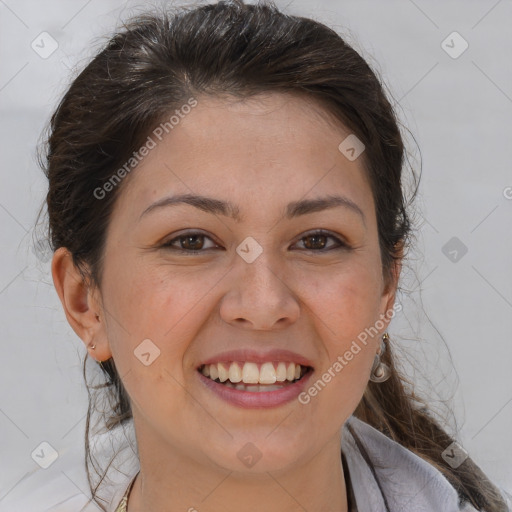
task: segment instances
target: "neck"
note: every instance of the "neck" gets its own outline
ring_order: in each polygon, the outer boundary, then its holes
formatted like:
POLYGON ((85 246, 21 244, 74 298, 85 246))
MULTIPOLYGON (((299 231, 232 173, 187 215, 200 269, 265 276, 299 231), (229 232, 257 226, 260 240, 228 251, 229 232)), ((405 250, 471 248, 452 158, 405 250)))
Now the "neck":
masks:
POLYGON ((162 450, 162 440, 157 441, 156 436, 141 436, 137 435, 140 464, 140 471, 130 492, 127 512, 141 512, 150 510, 154 512, 238 512, 242 509, 246 511, 287 512, 306 510, 348 512, 347 495, 343 465, 341 459, 341 444, 340 435, 332 439, 312 458, 290 468, 269 472, 239 472, 227 470, 194 460, 174 447, 166 446, 168 450, 162 450))

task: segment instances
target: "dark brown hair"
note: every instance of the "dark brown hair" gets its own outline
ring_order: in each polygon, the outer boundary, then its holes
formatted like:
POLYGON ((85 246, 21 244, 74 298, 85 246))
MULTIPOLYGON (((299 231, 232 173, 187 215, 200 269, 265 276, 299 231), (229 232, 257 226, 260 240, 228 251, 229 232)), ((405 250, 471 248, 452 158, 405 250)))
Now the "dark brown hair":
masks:
MULTIPOLYGON (((408 242, 411 230, 402 175, 406 153, 396 114, 384 92, 383 85, 364 59, 333 30, 315 20, 283 14, 273 3, 248 5, 239 0, 180 10, 176 13, 148 13, 132 19, 114 35, 71 84, 51 119, 43 166, 49 181, 47 203, 51 248, 67 247, 83 279, 100 288, 106 231, 114 204, 122 189, 123 182, 99 200, 94 193, 139 149, 154 128, 191 97, 228 95, 243 98, 266 92, 298 94, 324 108, 326 112, 356 135, 365 144, 364 165, 371 184, 376 210, 383 271, 386 278, 390 277, 394 262, 408 242)), ((440 454, 453 440, 411 391, 394 366, 392 350, 390 346, 383 358, 393 371, 390 380, 379 384, 370 382, 354 414, 438 468, 456 489, 462 502, 469 502, 480 511, 495 512, 507 510, 497 490, 470 458, 455 469, 446 464, 440 454)), ((113 402, 105 423, 108 430, 123 424, 131 418, 130 401, 111 358, 102 364, 105 380, 103 388, 113 402)), ((86 427, 86 466, 93 499, 103 508, 96 494, 106 471, 96 486, 91 483, 90 470, 89 422, 95 404, 90 393, 86 427)))

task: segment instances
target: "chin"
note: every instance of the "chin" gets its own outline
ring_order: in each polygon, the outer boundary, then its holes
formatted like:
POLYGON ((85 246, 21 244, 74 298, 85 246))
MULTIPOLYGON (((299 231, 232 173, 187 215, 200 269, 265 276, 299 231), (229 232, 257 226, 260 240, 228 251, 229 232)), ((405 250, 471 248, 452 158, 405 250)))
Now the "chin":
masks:
POLYGON ((230 440, 228 446, 209 454, 209 458, 225 470, 245 475, 265 474, 269 472, 276 472, 287 469, 293 464, 298 463, 300 446, 304 447, 304 443, 298 443, 282 436, 274 435, 273 439, 269 439, 269 433, 273 430, 269 428, 265 434, 248 436, 246 432, 239 437, 230 440))

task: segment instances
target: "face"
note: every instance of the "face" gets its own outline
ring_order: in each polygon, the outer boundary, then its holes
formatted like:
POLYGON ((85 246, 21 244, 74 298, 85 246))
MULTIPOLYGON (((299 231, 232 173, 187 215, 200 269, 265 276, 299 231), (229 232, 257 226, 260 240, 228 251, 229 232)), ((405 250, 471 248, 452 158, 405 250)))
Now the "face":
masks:
POLYGON ((365 389, 380 336, 360 342, 362 332, 377 324, 382 334, 382 317, 393 304, 393 287, 386 287, 383 279, 374 204, 361 157, 351 162, 337 147, 351 132, 329 122, 323 110, 296 96, 270 94, 243 101, 198 97, 198 104, 154 147, 123 184, 108 229, 100 296, 103 334, 131 401, 138 441, 156 439, 175 455, 208 466, 240 471, 273 471, 305 463, 337 437, 342 424, 352 414, 365 389), (263 454, 255 468, 244 467, 244 456, 263 454), (212 200, 169 201, 182 194, 208 197, 212 200), (341 199, 328 205, 311 202, 336 196, 341 199))

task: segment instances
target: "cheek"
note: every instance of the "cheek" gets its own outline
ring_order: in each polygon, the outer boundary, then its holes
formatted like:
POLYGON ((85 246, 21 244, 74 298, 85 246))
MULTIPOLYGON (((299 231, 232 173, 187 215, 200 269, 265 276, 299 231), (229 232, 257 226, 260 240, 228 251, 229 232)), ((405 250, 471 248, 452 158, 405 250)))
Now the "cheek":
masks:
POLYGON ((109 319, 107 333, 116 367, 135 409, 150 417, 170 417, 178 411, 186 411, 191 405, 182 389, 185 379, 183 365, 184 355, 193 335, 190 329, 190 319, 196 315, 194 306, 200 299, 199 293, 194 293, 194 286, 186 286, 186 279, 162 278, 162 272, 157 273, 150 269, 141 269, 134 265, 129 276, 123 273, 121 269, 109 275, 109 281, 104 283, 106 308, 109 319), (173 397, 171 401, 166 397, 173 397))
POLYGON ((312 309, 316 332, 320 340, 323 353, 321 368, 318 368, 314 379, 305 391, 304 401, 310 400, 310 405, 317 416, 322 417, 326 414, 336 416, 334 423, 342 422, 353 412, 360 400, 367 384, 370 371, 379 339, 375 334, 375 326, 380 317, 381 293, 381 277, 368 262, 354 262, 345 265, 339 271, 316 277, 305 284, 305 289, 309 289, 308 304, 312 309))
POLYGON ((317 279, 310 288, 315 294, 310 299, 316 332, 321 340, 323 354, 321 367, 316 369, 314 378, 310 381, 301 398, 301 403, 309 407, 315 422, 324 430, 329 424, 335 431, 353 412, 361 399, 368 382, 369 373, 374 359, 378 338, 371 329, 379 318, 380 294, 379 282, 374 273, 368 272, 363 267, 331 275, 329 279, 317 279))
POLYGON ((312 309, 318 325, 322 330, 322 337, 329 352, 343 350, 350 341, 357 338, 362 332, 374 325, 379 318, 381 303, 381 277, 373 271, 372 267, 354 262, 352 265, 348 265, 336 272, 331 272, 320 277, 316 277, 307 284, 305 289, 309 289, 309 305, 312 309))
POLYGON ((111 311, 118 314, 119 322, 125 330, 138 337, 154 337, 160 340, 166 333, 170 334, 191 309, 191 305, 198 301, 204 293, 204 289, 191 281, 186 272, 176 272, 164 267, 139 266, 135 263, 128 263, 122 268, 118 268, 110 273, 108 282, 104 283, 106 303, 111 311))
POLYGON ((108 328, 107 335, 114 359, 122 375, 132 371, 132 377, 144 375, 155 384, 153 380, 166 377, 162 372, 165 368, 182 382, 182 364, 183 354, 189 341, 186 332, 187 318, 193 315, 193 306, 200 300, 199 291, 194 293, 194 286, 186 286, 184 279, 162 278, 162 272, 158 273, 149 268, 143 269, 134 264, 112 270, 104 284, 104 297, 108 328), (125 272, 128 267, 130 272, 125 272))

